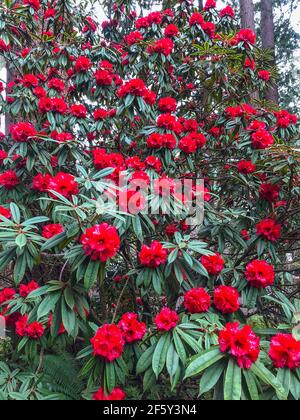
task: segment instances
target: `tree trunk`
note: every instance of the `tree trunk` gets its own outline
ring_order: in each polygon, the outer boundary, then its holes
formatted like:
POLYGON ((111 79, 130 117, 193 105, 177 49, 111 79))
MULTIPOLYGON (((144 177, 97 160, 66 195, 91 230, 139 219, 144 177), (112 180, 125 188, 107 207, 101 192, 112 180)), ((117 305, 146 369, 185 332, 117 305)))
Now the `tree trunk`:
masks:
POLYGON ((240 4, 241 14, 241 23, 243 28, 247 28, 251 29, 255 32, 255 16, 253 0, 239 0, 240 4))
MULTIPOLYGON (((272 65, 275 66, 276 64, 275 39, 274 17, 273 10, 273 0, 261 0, 261 23, 262 45, 263 49, 271 49, 273 57, 272 61, 272 65)), ((272 101, 278 104, 279 102, 279 95, 278 86, 275 84, 273 88, 271 88, 267 91, 266 96, 267 100, 272 101)))
MULTIPOLYGON (((9 133, 9 128, 11 124, 11 119, 10 115, 6 113, 5 116, 5 135, 8 135, 9 133)), ((13 80, 13 76, 10 70, 9 71, 9 67, 7 64, 6 71, 6 82, 7 84, 11 82, 13 80)))
POLYGON ((198 5, 199 11, 203 10, 204 7, 203 0, 198 0, 198 5))

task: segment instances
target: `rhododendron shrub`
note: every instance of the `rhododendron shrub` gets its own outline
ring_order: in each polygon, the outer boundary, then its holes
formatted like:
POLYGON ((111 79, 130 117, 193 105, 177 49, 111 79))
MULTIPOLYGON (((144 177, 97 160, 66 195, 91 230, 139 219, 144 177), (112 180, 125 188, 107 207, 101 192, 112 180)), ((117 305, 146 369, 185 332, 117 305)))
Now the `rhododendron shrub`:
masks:
POLYGON ((219 7, 218 2, 208 1, 201 12, 194 1, 162 1, 154 11, 148 3, 124 0, 115 2, 30 0, 11 1, 0 4, 0 55, 11 72, 11 79, 0 83, 0 106, 8 121, 7 132, 0 135, 0 313, 7 325, 6 347, 0 347, 0 396, 9 399, 70 399, 106 400, 171 398, 190 399, 300 399, 299 315, 300 309, 297 257, 299 238, 300 157, 298 147, 299 128, 297 116, 263 100, 263 94, 274 82, 274 70, 266 55, 257 46, 255 33, 249 29, 240 29, 231 5, 219 7), (92 3, 101 4, 108 12, 109 20, 99 22, 92 3), (6 374, 16 369, 23 375, 7 388, 6 374), (202 210, 200 219, 190 204, 200 200, 202 210), (182 181, 190 181, 190 191, 182 190, 182 181))

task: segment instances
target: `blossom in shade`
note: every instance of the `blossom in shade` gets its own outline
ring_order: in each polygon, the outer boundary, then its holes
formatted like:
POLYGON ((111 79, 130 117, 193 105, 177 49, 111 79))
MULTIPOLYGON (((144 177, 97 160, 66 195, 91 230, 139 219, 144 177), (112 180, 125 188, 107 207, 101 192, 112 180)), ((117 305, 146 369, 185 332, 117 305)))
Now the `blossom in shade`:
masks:
POLYGON ((101 387, 93 396, 93 400, 96 401, 101 401, 116 400, 114 401, 120 400, 120 401, 125 399, 126 398, 126 394, 121 389, 117 387, 113 389, 111 393, 106 394, 104 390, 105 389, 101 387))
POLYGON ((209 294, 202 288, 194 288, 185 293, 184 298, 184 305, 187 310, 192 314, 208 312, 209 309, 211 304, 211 299, 209 294))
POLYGON ((200 259, 202 264, 206 269, 209 275, 216 275, 220 274, 223 270, 225 265, 223 257, 219 254, 217 252, 217 254, 210 256, 204 256, 200 259))
POLYGON ((166 307, 161 310, 161 311, 155 318, 155 323, 158 330, 162 332, 170 331, 176 327, 179 321, 179 317, 176 312, 166 307))
POLYGON ((139 254, 139 258, 141 263, 144 267, 153 268, 157 268, 162 265, 166 263, 168 257, 168 253, 166 249, 164 249, 162 244, 158 241, 154 241, 150 246, 144 245, 143 245, 141 250, 139 254))
POLYGON ((269 355, 273 363, 275 368, 281 369, 286 368, 293 370, 300 368, 300 341, 296 340, 292 335, 288 334, 278 334, 272 338, 270 348, 269 355))
POLYGON ((275 278, 275 274, 274 267, 266 262, 265 260, 255 260, 251 262, 246 266, 245 276, 250 285, 251 286, 257 288, 265 288, 274 284, 275 278))
POLYGON ((59 234, 64 232, 64 229, 62 225, 60 224, 50 224, 43 226, 42 236, 47 239, 51 239, 53 237, 58 235, 59 234))
POLYGON ((124 350, 125 342, 122 331, 117 325, 113 324, 105 324, 98 329, 95 335, 91 340, 94 356, 104 357, 103 358, 108 361, 111 362, 121 357, 124 350))
POLYGON ((276 223, 277 222, 272 219, 266 219, 258 223, 256 227, 256 231, 257 235, 268 241, 272 242, 276 242, 280 239, 281 229, 281 225, 276 223))
POLYGON ((122 330, 124 339, 127 343, 131 343, 142 340, 144 336, 146 333, 147 327, 145 323, 143 322, 139 322, 138 318, 138 314, 134 313, 125 313, 121 318, 121 319, 118 324, 118 327, 122 330))
POLYGON ((221 286, 217 288, 216 288, 214 292, 214 304, 215 308, 224 314, 229 314, 234 313, 238 311, 240 307, 240 296, 238 292, 234 287, 228 286, 221 286))
POLYGON ((245 327, 241 328, 240 324, 238 322, 234 323, 228 323, 225 328, 225 329, 220 332, 219 337, 219 343, 221 352, 225 353, 229 353, 236 361, 240 368, 245 369, 250 369, 252 366, 258 359, 260 352, 260 338, 256 336, 250 326, 246 325, 245 327))
POLYGON ((32 292, 38 289, 39 289, 39 284, 33 280, 26 285, 25 284, 21 284, 19 289, 19 293, 21 297, 25 298, 32 292))
POLYGON ((119 250, 120 246, 120 238, 117 229, 113 226, 106 223, 102 223, 102 224, 94 226, 85 230, 87 231, 80 237, 80 242, 83 246, 84 251, 86 255, 91 257, 92 260, 98 260, 102 262, 105 262, 115 256, 119 250))

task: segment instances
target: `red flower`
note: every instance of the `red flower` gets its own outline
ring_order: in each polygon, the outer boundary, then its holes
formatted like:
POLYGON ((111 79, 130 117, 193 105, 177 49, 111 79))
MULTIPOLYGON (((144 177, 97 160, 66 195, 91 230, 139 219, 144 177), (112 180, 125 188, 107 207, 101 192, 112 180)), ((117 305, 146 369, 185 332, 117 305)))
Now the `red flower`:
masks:
POLYGON ((179 141, 179 147, 184 153, 188 154, 192 154, 196 152, 198 148, 198 146, 197 142, 191 135, 184 137, 179 141))
POLYGON ((264 130, 259 130, 252 134, 251 139, 252 137, 252 145, 254 149, 259 149, 261 150, 266 149, 272 146, 275 142, 274 138, 268 131, 264 130))
POLYGON ((9 51, 11 47, 10 48, 10 44, 6 44, 6 42, 2 39, 0 39, 0 52, 5 52, 9 51))
POLYGON ((93 395, 93 399, 94 401, 117 400, 123 400, 126 398, 126 394, 119 388, 117 387, 113 389, 113 391, 109 394, 105 394, 104 390, 105 389, 101 388, 93 395))
POLYGON ((10 126, 10 131, 13 139, 17 142, 27 142, 35 137, 37 133, 34 127, 31 123, 25 122, 20 122, 10 126))
POLYGON ((171 115, 173 114, 166 113, 159 116, 157 120, 157 127, 162 128, 169 131, 172 131, 178 134, 182 131, 182 127, 181 125, 175 116, 171 115))
POLYGON ((195 288, 185 293, 184 298, 184 305, 187 310, 192 314, 208 312, 209 309, 211 304, 211 299, 209 294, 202 288, 195 288))
POLYGON ((140 42, 143 41, 143 35, 138 31, 134 31, 124 37, 124 42, 129 46, 131 46, 140 42))
POLYGON ((97 121, 105 119, 109 117, 109 112, 102 108, 95 110, 93 115, 95 120, 97 121))
POLYGON ((189 25, 191 26, 200 25, 200 26, 204 23, 204 19, 201 13, 195 12, 197 13, 192 14, 191 18, 190 16, 189 25))
POLYGON ((159 12, 151 12, 147 17, 148 24, 151 25, 155 24, 156 25, 160 25, 162 22, 162 14, 159 12))
POLYGON ((35 75, 31 74, 28 74, 23 76, 22 83, 24 86, 25 87, 29 88, 33 88, 37 87, 39 83, 38 79, 35 75))
POLYGON ((173 237, 178 230, 177 226, 175 224, 171 224, 166 227, 166 233, 169 237, 173 237))
POLYGON ((241 29, 237 35, 237 42, 240 43, 244 43, 254 45, 256 41, 256 35, 254 31, 250 29, 241 29))
POLYGON ((74 116, 80 119, 85 119, 87 115, 87 110, 85 106, 81 104, 77 105, 78 104, 73 104, 70 109, 70 113, 74 116))
POLYGON ((16 291, 14 289, 10 288, 5 288, 0 291, 0 305, 4 304, 3 303, 11 301, 16 294, 16 291))
POLYGON ((211 9, 217 8, 216 7, 216 0, 207 0, 204 7, 204 10, 207 11, 211 9))
POLYGON ((77 195, 78 193, 78 186, 73 175, 62 172, 59 172, 56 176, 50 179, 49 184, 49 190, 52 190, 60 194, 65 197, 69 198, 73 195, 77 195))
POLYGON ((64 81, 58 78, 52 78, 48 83, 49 90, 50 89, 52 89, 60 93, 62 93, 63 92, 65 88, 65 84, 64 81))
POLYGON ((125 343, 122 332, 120 328, 114 324, 106 324, 99 328, 95 335, 91 340, 92 348, 93 346, 94 356, 99 356, 104 358, 108 361, 111 362, 121 357, 124 350, 125 343))
POLYGON ((264 260, 254 260, 247 265, 246 268, 245 276, 251 287, 259 288, 266 288, 274 284, 275 278, 275 272, 273 266, 269 264, 264 260))
POLYGON ((245 241, 249 241, 251 237, 250 236, 249 231, 245 229, 242 229, 240 233, 243 238, 245 241))
POLYGON ((258 72, 258 75, 259 79, 263 80, 267 82, 270 80, 271 76, 270 72, 266 70, 262 70, 258 72))
POLYGON ((117 253, 120 247, 120 238, 116 228, 106 223, 102 223, 86 230, 85 234, 81 236, 80 242, 83 246, 86 255, 91 257, 92 260, 98 260, 104 262, 114 257, 117 253))
POLYGON ((216 255, 208 256, 204 256, 200 259, 202 264, 206 269, 209 275, 216 275, 220 274, 223 270, 225 265, 224 260, 220 254, 214 254, 216 255))
POLYGON ((44 335, 45 329, 42 324, 38 322, 34 322, 30 324, 28 324, 28 315, 21 316, 15 325, 16 329, 16 334, 21 337, 27 337, 35 340, 40 338, 44 335))
POLYGON ((254 60, 249 58, 250 57, 247 57, 244 64, 244 68, 247 69, 249 68, 250 69, 254 71, 255 71, 256 67, 256 64, 254 60))
POLYGON ((226 7, 220 11, 220 16, 221 18, 228 17, 234 18, 235 17, 235 13, 234 9, 230 6, 228 6, 226 7))
POLYGON ((0 150, 0 164, 3 165, 5 159, 7 159, 8 155, 4 150, 0 150))
POLYGON ((234 107, 230 107, 226 108, 225 112, 228 118, 234 119, 236 118, 243 117, 244 113, 244 111, 242 107, 240 106, 236 106, 234 107))
POLYGON ((38 0, 23 0, 24 5, 25 5, 32 7, 35 11, 38 11, 40 8, 40 1, 38 0))
POLYGON ((281 369, 286 368, 294 370, 300 368, 300 341, 297 341, 292 335, 286 334, 278 334, 272 338, 271 343, 269 355, 273 363, 275 368, 281 369))
POLYGON ((264 183, 266 184, 262 184, 260 187, 259 193, 261 198, 271 203, 273 203, 277 202, 279 198, 280 188, 278 185, 274 185, 269 183, 264 183))
POLYGON ((4 187, 6 190, 10 190, 15 188, 16 186, 20 184, 20 181, 15 171, 11 170, 9 170, 1 174, 0 175, 0 185, 4 187))
POLYGON ((162 309, 160 313, 156 316, 154 321, 158 330, 162 332, 170 331, 176 327, 179 321, 179 317, 176 312, 166 307, 162 309))
POLYGON ((84 56, 81 56, 76 60, 75 65, 76 72, 81 73, 79 72, 84 72, 90 69, 92 65, 91 61, 88 57, 84 56))
POLYGON ((45 225, 43 228, 42 236, 47 239, 51 239, 53 237, 58 235, 59 234, 64 232, 64 229, 62 225, 60 224, 47 224, 49 225, 45 225))
POLYGON ((127 343, 131 343, 142 340, 144 336, 146 333, 147 328, 145 323, 143 322, 139 322, 138 319, 138 315, 134 313, 127 313, 122 316, 122 317, 118 324, 118 327, 122 330, 124 339, 127 343))
POLYGON ((6 218, 7 219, 11 219, 12 215, 9 209, 7 209, 2 206, 0 206, 0 216, 2 216, 6 218))
POLYGON ((260 338, 258 338, 252 330, 250 326, 246 325, 245 327, 241 328, 240 324, 238 322, 234 323, 228 323, 225 329, 220 332, 219 339, 220 350, 224 353, 228 352, 231 356, 235 358, 240 368, 245 369, 250 369, 253 363, 257 362, 260 352, 260 338))
POLYGON ((164 31, 164 35, 167 37, 175 37, 179 34, 179 30, 177 26, 173 24, 169 24, 165 29, 164 31))
POLYGON ((124 84, 124 86, 120 87, 117 93, 120 98, 127 97, 125 96, 130 95, 140 97, 144 97, 147 91, 145 84, 142 79, 132 79, 124 84))
POLYGON ((141 264, 145 267, 152 268, 157 268, 162 265, 166 263, 168 256, 167 250, 163 248, 163 246, 160 242, 156 241, 154 241, 149 247, 145 245, 143 245, 140 253, 139 256, 141 264))
POLYGON ((273 219, 266 219, 257 224, 256 228, 256 232, 258 236, 260 236, 264 239, 271 242, 275 242, 279 240, 280 239, 281 229, 281 225, 276 223, 273 219))
POLYGON ((41 338, 43 335, 45 331, 45 329, 41 323, 37 322, 33 322, 26 327, 26 335, 30 338, 35 340, 41 338))
POLYGON ((33 179, 33 186, 32 188, 39 191, 40 192, 47 192, 49 189, 49 185, 50 181, 52 178, 50 174, 37 174, 33 179))
POLYGON ((224 314, 229 314, 237 312, 240 307, 240 300, 239 302, 240 297, 238 292, 234 287, 226 286, 221 286, 217 288, 216 288, 214 292, 214 304, 217 309, 224 314))
POLYGON ((174 45, 173 41, 169 38, 162 38, 164 39, 157 40, 154 44, 149 46, 148 48, 148 52, 151 54, 163 54, 164 56, 168 56, 171 54, 174 47, 174 45))
POLYGON ((298 118, 297 116, 289 113, 289 112, 285 110, 280 110, 282 111, 276 112, 274 114, 277 119, 277 127, 282 128, 287 128, 291 125, 293 125, 297 124, 298 118))
POLYGON ((244 161, 240 161, 237 166, 239 172, 245 175, 251 174, 255 172, 256 170, 256 165, 251 162, 253 161, 248 161, 242 160, 244 161))
POLYGON ((101 70, 96 71, 95 76, 96 82, 98 86, 111 86, 113 82, 113 78, 111 72, 108 72, 110 71, 99 69, 101 70))
POLYGON ((161 112, 165 112, 170 113, 175 112, 177 108, 177 100, 171 97, 166 97, 159 100, 158 107, 161 112))
POLYGON ((156 172, 160 172, 162 169, 162 163, 160 159, 154 156, 148 156, 145 161, 145 162, 148 167, 153 168, 156 172))
POLYGON ((26 285, 22 284, 19 289, 19 293, 21 297, 26 298, 29 294, 35 290, 39 289, 39 284, 33 280, 26 285))

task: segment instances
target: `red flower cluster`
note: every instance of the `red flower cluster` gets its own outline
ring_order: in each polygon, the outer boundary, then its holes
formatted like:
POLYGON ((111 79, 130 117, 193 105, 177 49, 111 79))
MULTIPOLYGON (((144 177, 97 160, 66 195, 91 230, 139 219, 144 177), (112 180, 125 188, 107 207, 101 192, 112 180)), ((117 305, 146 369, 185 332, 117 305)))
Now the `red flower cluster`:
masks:
POLYGON ((149 46, 148 49, 147 49, 150 54, 162 54, 167 57, 168 56, 171 54, 174 47, 174 45, 173 41, 169 38, 162 38, 164 39, 157 40, 154 44, 149 46))
POLYGON ((143 245, 140 253, 139 254, 140 261, 141 263, 144 267, 153 268, 157 268, 162 265, 166 263, 168 256, 167 250, 163 248, 163 246, 160 242, 156 241, 154 241, 149 247, 145 245, 143 245))
POLYGON ((163 147, 165 147, 168 149, 172 150, 176 147, 177 143, 177 141, 173 134, 162 134, 154 133, 148 137, 147 142, 147 146, 152 149, 159 149, 163 147))
POLYGON ((144 336, 146 333, 147 327, 145 323, 143 322, 139 322, 138 319, 138 314, 132 313, 127 313, 122 316, 120 322, 119 320, 118 326, 121 330, 124 338, 127 343, 131 343, 142 340, 144 336))
POLYGON ((237 42, 239 43, 243 43, 253 45, 256 43, 256 35, 254 31, 250 29, 241 29, 237 35, 237 42))
POLYGON ((124 42, 129 46, 131 46, 140 42, 143 41, 143 35, 138 31, 134 31, 124 37, 124 42))
POLYGON ((79 72, 84 72, 90 69, 92 65, 91 61, 89 58, 85 56, 80 56, 76 61, 75 66, 76 72, 81 73, 79 72))
POLYGON ((1 174, 0 175, 0 185, 4 187, 6 190, 10 190, 15 188, 16 186, 20 184, 20 181, 15 171, 11 170, 9 170, 1 174))
POLYGON ((7 219, 11 219, 12 215, 9 209, 7 209, 2 206, 0 206, 0 216, 2 216, 6 218, 7 219))
POLYGON ((24 87, 30 88, 34 88, 38 86, 39 84, 38 78, 35 75, 31 74, 27 74, 23 76, 22 83, 24 87))
POLYGON ((31 7, 36 11, 38 11, 40 8, 40 0, 23 0, 23 4, 31 7))
POLYGON ((291 125, 293 125, 297 124, 298 118, 296 115, 291 114, 287 111, 286 110, 282 110, 280 111, 275 113, 275 115, 277 119, 277 127, 282 128, 287 128, 291 125))
POLYGON ((257 362, 260 352, 260 338, 258 338, 252 330, 250 326, 246 326, 241 329, 241 325, 237 322, 235 323, 228 323, 225 329, 220 332, 219 339, 220 350, 224 353, 228 352, 231 356, 235 358, 240 368, 245 369, 250 369, 253 363, 257 362))
POLYGON ((215 26, 213 22, 206 22, 203 17, 200 13, 196 12, 190 17, 189 24, 192 27, 197 25, 201 27, 201 28, 210 38, 214 38, 215 34, 215 26))
POLYGON ((94 356, 99 356, 105 358, 107 361, 111 362, 119 358, 122 354, 124 350, 125 343, 122 332, 120 328, 114 324, 106 324, 99 328, 95 335, 91 340, 92 348, 93 346, 94 356))
POLYGON ((220 16, 221 18, 228 17, 234 18, 235 17, 235 13, 234 9, 230 6, 228 6, 226 7, 220 11, 220 16))
POLYGON ((142 97, 148 104, 149 98, 153 93, 147 89, 143 80, 139 79, 132 79, 126 83, 118 89, 117 94, 120 98, 123 98, 129 95, 131 95, 137 97, 142 97))
POLYGON ((250 285, 251 286, 257 288, 265 288, 274 284, 275 278, 275 272, 273 266, 269 264, 264 260, 254 260, 247 265, 246 268, 245 276, 250 285))
POLYGON ((280 369, 285 368, 292 369, 292 370, 300 368, 300 341, 297 341, 292 335, 286 334, 279 334, 272 338, 271 343, 269 355, 275 367, 280 369))
POLYGON ((212 256, 204 256, 200 259, 202 264, 206 269, 209 275, 216 275, 220 274, 223 270, 225 265, 223 257, 219 254, 218 253, 212 256))
POLYGON ((179 318, 176 312, 171 310, 171 309, 166 307, 161 310, 161 311, 156 317, 154 321, 158 330, 162 332, 170 331, 176 327, 179 321, 179 318))
POLYGON ((10 132, 12 136, 13 139, 17 142, 27 142, 30 140, 34 139, 37 133, 34 127, 31 123, 25 122, 20 122, 10 126, 10 132))
POLYGON ((113 82, 113 74, 109 71, 104 69, 100 69, 96 71, 95 76, 96 82, 98 86, 111 86, 113 82))
POLYGON ((16 334, 21 337, 27 337, 31 339, 36 340, 42 337, 45 331, 45 329, 41 323, 37 322, 35 322, 28 324, 28 315, 21 316, 15 325, 16 329, 16 334))
POLYGON ((62 172, 60 172, 55 176, 50 178, 47 190, 52 190, 60 194, 65 197, 69 198, 73 195, 79 194, 78 193, 78 185, 75 180, 74 176, 70 174, 62 172))
POLYGON ((238 171, 243 174, 246 175, 254 173, 256 170, 256 165, 251 162, 253 161, 249 161, 243 160, 244 161, 240 161, 237 166, 238 171))
POLYGON ((83 246, 86 255, 91 257, 92 260, 98 260, 104 262, 114 257, 117 253, 120 247, 120 238, 116 228, 106 223, 102 223, 86 230, 85 234, 81 236, 80 242, 83 246))
POLYGON ((21 284, 19 289, 19 293, 21 297, 25 298, 32 292, 38 289, 39 289, 39 284, 33 280, 32 281, 27 284, 28 285, 21 284))
POLYGON ((160 98, 158 105, 160 112, 169 113, 175 112, 177 108, 177 100, 171 97, 160 98))
POLYGON ((166 130, 175 132, 176 134, 180 134, 182 131, 182 126, 176 117, 171 114, 167 113, 159 116, 157 120, 157 127, 162 128, 166 130))
POLYGON ((262 70, 258 72, 258 75, 259 79, 260 79, 267 82, 270 80, 271 76, 270 72, 266 70, 262 70))
POLYGON ((214 305, 218 310, 224 314, 229 314, 237 312, 240 307, 240 297, 238 292, 234 287, 226 286, 221 286, 217 288, 216 288, 214 292, 214 305))
POLYGON ((64 232, 64 229, 62 225, 60 224, 48 224, 43 227, 42 236, 47 239, 51 239, 53 237, 58 235, 59 234, 64 232))
POLYGON ((109 394, 107 394, 105 393, 103 388, 101 388, 93 395, 93 399, 94 401, 117 400, 123 400, 126 398, 126 394, 119 388, 117 387, 113 389, 113 391, 109 394))
POLYGON ((281 225, 276 223, 273 219, 266 219, 257 224, 256 228, 256 232, 258 236, 260 236, 264 239, 271 242, 275 242, 279 240, 280 239, 281 229, 281 225))
POLYGON ((51 112, 62 114, 62 115, 66 113, 68 108, 66 102, 61 98, 54 98, 42 97, 39 102, 38 107, 40 112, 44 113, 51 112))
POLYGON ((280 188, 278 185, 274 185, 269 183, 265 183, 260 186, 260 188, 259 193, 261 198, 271 203, 273 203, 277 202, 279 198, 280 188))
POLYGON ((175 37, 179 34, 179 30, 177 26, 173 24, 169 24, 165 29, 164 31, 164 35, 167 37, 171 37, 169 38, 175 37))
POLYGON ((192 314, 208 312, 209 309, 211 304, 211 299, 209 294, 202 288, 195 288, 185 293, 184 298, 184 305, 187 310, 192 314))
POLYGON ((4 304, 3 303, 11 301, 16 294, 16 291, 14 289, 10 288, 5 288, 0 291, 0 305, 4 304))
POLYGON ((273 136, 266 130, 261 129, 253 133, 251 137, 252 139, 252 145, 254 149, 258 149, 261 150, 266 149, 270 147, 274 144, 275 141, 273 136))
POLYGON ((199 133, 191 133, 181 139, 179 143, 179 147, 184 153, 189 154, 195 153, 197 150, 205 145, 207 140, 206 139, 204 135, 199 133))

